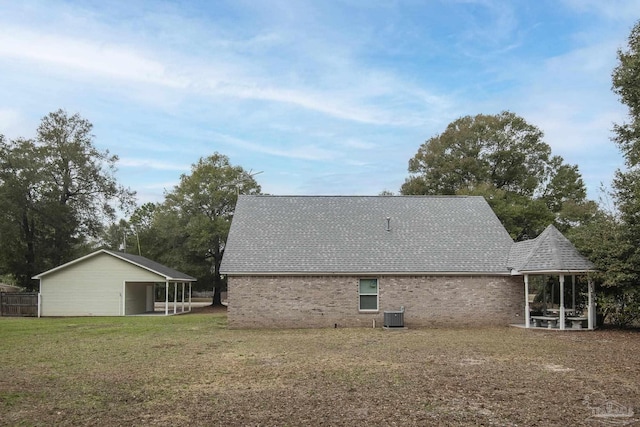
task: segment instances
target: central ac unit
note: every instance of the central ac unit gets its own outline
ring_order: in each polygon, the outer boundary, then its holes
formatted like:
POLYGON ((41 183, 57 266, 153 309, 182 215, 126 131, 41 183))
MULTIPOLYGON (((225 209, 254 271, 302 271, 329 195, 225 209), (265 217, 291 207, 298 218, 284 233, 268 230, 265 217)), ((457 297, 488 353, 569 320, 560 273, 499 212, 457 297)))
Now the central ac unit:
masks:
POLYGON ((399 311, 384 311, 384 328, 404 328, 404 307, 402 306, 399 311))

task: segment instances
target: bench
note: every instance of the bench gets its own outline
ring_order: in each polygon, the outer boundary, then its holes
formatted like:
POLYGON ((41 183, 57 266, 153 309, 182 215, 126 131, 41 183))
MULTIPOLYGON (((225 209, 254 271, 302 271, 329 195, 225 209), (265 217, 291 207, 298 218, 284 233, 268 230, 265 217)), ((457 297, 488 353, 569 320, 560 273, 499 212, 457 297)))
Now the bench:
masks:
POLYGON ((567 317, 567 320, 570 320, 572 323, 572 329, 582 329, 582 322, 589 320, 585 317, 567 317))
POLYGON ((559 319, 559 317, 547 316, 533 316, 529 317, 533 320, 533 325, 534 327, 538 327, 540 326, 539 321, 546 321, 547 323, 547 328, 551 329, 556 327, 556 323, 559 319))

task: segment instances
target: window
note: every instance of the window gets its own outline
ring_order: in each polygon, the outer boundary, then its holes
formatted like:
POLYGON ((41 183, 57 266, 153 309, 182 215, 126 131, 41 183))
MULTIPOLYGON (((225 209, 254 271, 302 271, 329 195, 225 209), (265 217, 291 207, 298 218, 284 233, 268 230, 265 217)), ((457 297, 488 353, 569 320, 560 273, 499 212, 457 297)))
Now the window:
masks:
POLYGON ((378 279, 360 279, 359 284, 359 310, 364 311, 378 311, 378 279))

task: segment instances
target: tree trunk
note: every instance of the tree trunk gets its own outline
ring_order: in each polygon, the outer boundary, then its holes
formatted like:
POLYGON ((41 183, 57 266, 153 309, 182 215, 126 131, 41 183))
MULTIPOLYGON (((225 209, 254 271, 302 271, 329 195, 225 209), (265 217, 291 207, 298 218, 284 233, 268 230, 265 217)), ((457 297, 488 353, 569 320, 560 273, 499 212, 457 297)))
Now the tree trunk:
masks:
POLYGON ((36 261, 35 248, 35 243, 34 226, 33 222, 29 217, 25 209, 23 213, 22 222, 23 233, 26 243, 27 248, 25 255, 25 269, 24 273, 25 275, 20 285, 24 287, 29 291, 34 291, 36 287, 36 282, 31 279, 35 273, 35 265, 36 261))
POLYGON ((220 306, 222 305, 221 298, 221 292, 222 288, 221 284, 217 284, 219 285, 214 285, 214 292, 213 297, 212 306, 220 306))
POLYGON ((213 279, 214 283, 213 296, 212 306, 222 306, 221 297, 221 293, 223 286, 223 284, 220 273, 220 267, 222 259, 223 254, 223 250, 220 249, 220 240, 218 237, 213 256, 213 264, 214 275, 213 279))

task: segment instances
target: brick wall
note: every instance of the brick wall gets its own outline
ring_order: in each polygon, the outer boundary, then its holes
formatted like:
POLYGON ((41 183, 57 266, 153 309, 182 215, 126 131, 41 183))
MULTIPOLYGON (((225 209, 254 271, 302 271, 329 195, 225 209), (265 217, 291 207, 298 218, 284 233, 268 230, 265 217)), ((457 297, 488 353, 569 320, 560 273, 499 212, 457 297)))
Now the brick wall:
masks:
POLYGON ((401 306, 405 306, 405 327, 428 326, 466 326, 505 325, 513 323, 523 323, 524 301, 524 288, 522 277, 496 276, 379 276, 379 310, 376 314, 359 312, 358 286, 360 277, 344 276, 261 276, 230 277, 228 283, 228 312, 229 326, 233 328, 263 328, 332 327, 372 327, 374 319, 377 327, 382 327, 384 310, 398 310, 401 306))

